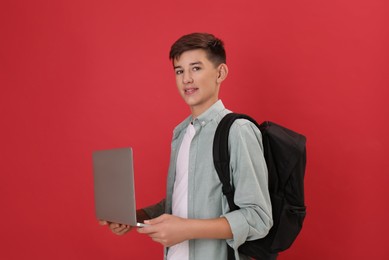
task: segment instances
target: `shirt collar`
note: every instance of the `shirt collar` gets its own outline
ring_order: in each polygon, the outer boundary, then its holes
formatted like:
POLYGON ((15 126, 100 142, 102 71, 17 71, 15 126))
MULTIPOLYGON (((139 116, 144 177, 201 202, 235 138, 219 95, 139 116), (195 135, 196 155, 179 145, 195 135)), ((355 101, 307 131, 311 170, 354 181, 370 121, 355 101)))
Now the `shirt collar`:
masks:
POLYGON ((219 113, 225 109, 224 105, 221 100, 219 100, 216 102, 209 108, 199 116, 193 120, 194 125, 195 124, 198 123, 203 127, 215 118, 219 113))
POLYGON ((216 102, 209 108, 198 117, 194 119, 194 121, 191 115, 188 117, 174 129, 173 134, 173 138, 177 138, 180 132, 184 129, 193 121, 193 124, 198 124, 202 127, 204 127, 208 123, 214 119, 221 111, 225 110, 224 104, 223 104, 221 100, 219 100, 216 102))

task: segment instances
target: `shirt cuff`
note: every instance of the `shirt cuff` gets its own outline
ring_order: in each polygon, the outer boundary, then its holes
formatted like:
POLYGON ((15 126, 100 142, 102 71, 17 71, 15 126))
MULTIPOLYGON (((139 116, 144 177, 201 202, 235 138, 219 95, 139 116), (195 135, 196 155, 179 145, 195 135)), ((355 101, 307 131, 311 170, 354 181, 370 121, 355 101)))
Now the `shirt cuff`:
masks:
POLYGON ((249 232, 249 226, 246 219, 243 215, 239 210, 237 210, 225 214, 225 215, 222 216, 225 217, 229 223, 233 235, 233 239, 228 239, 226 240, 230 247, 231 247, 235 250, 237 250, 239 246, 243 244, 246 240, 248 236, 249 232))

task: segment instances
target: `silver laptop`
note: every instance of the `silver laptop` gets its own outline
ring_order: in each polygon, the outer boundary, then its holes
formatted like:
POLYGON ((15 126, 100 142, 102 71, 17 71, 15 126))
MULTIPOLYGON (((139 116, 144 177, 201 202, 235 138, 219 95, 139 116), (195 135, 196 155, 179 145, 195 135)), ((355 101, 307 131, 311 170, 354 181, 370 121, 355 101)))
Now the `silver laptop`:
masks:
POLYGON ((93 152, 94 191, 96 215, 97 219, 104 220, 111 222, 130 225, 131 226, 145 226, 141 223, 137 223, 136 216, 135 190, 134 185, 133 155, 132 148, 123 148, 97 151, 93 152))

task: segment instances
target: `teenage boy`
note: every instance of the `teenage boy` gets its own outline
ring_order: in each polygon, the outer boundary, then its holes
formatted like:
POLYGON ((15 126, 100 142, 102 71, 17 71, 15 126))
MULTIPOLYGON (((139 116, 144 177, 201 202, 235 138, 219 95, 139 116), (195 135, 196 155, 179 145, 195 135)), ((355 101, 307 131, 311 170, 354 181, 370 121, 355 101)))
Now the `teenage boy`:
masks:
MULTIPOLYGON (((176 127, 173 134, 171 157, 167 182, 167 197, 159 203, 138 211, 138 219, 143 220, 148 226, 138 229, 139 233, 147 234, 155 241, 160 243, 166 247, 165 258, 169 260, 204 260, 227 259, 227 243, 234 249, 235 259, 250 259, 237 251, 238 247, 247 240, 252 240, 265 237, 272 225, 272 216, 266 164, 263 156, 262 137, 257 127, 247 120, 242 119, 235 121, 230 131, 229 141, 231 180, 235 189, 234 203, 241 208, 230 213, 226 198, 222 193, 222 186, 213 164, 212 148, 214 135, 219 121, 229 112, 218 97, 221 84, 227 77, 228 71, 224 46, 221 40, 208 33, 193 33, 180 38, 171 47, 170 55, 173 65, 179 93, 190 109, 191 115, 176 127)), ((103 225, 108 224, 113 232, 120 235, 129 231, 132 227, 100 221, 103 225)))

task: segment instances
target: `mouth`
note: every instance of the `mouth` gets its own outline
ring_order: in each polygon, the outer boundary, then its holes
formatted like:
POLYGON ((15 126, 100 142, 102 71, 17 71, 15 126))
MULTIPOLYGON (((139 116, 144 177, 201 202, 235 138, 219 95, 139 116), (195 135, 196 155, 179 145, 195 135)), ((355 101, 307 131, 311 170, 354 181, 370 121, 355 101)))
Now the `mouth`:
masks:
POLYGON ((195 93, 198 89, 199 88, 191 87, 190 88, 186 88, 184 89, 184 93, 187 95, 191 95, 195 93))

